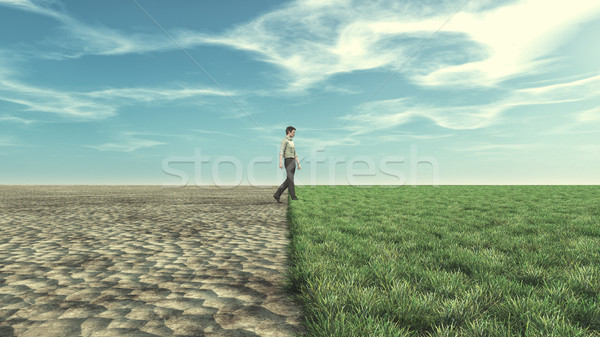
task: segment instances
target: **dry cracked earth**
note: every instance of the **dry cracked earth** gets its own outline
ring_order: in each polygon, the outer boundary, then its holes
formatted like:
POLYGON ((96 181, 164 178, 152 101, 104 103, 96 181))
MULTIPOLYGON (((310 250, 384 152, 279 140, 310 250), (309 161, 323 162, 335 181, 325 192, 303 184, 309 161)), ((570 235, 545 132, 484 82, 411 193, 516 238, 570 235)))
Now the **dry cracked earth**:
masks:
POLYGON ((92 336, 291 336, 304 334, 301 310, 283 286, 287 269, 288 232, 286 218, 286 201, 280 205, 271 197, 276 188, 244 187, 224 188, 195 187, 173 188, 158 186, 0 186, 0 336, 92 336))

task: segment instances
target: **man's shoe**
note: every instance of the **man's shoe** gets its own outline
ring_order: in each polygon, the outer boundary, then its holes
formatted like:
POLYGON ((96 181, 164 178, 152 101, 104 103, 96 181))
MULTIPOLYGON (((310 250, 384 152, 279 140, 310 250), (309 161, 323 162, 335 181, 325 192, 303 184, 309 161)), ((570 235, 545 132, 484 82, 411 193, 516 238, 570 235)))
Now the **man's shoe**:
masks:
POLYGON ((280 197, 276 197, 275 195, 273 196, 278 203, 282 203, 282 201, 280 201, 280 197))
POLYGON ((290 199, 292 200, 300 200, 296 197, 292 198, 290 199))

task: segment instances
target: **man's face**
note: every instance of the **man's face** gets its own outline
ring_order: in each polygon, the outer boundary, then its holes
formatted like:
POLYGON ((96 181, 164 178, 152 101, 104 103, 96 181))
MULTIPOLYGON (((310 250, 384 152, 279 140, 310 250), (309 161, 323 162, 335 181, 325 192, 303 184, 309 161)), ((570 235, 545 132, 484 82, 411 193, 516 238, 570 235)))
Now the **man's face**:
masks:
POLYGON ((288 136, 292 138, 295 136, 295 131, 297 130, 292 130, 292 132, 287 134, 289 135, 288 136))

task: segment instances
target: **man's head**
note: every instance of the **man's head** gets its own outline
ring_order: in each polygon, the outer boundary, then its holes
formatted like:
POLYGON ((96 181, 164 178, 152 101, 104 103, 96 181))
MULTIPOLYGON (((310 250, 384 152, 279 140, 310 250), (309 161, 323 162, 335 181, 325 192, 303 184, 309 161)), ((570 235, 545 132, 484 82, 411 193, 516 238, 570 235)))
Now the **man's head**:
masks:
POLYGON ((295 131, 296 129, 292 126, 288 126, 286 129, 286 136, 290 137, 294 137, 295 135, 295 131))

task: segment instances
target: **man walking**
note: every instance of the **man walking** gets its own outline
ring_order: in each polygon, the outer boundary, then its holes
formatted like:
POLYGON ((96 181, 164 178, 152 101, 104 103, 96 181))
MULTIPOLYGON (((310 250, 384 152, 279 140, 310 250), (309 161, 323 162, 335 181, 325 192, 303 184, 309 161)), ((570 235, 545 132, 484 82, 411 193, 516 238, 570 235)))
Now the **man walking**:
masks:
POLYGON ((295 194, 294 179, 295 167, 297 162, 299 171, 301 167, 295 151, 295 145, 292 138, 295 136, 295 128, 289 125, 286 129, 286 137, 282 140, 279 155, 279 167, 283 169, 283 159, 285 158, 286 175, 287 175, 286 179, 280 186, 273 196, 279 203, 281 203, 280 198, 281 194, 285 191, 286 188, 289 188, 288 192, 293 200, 298 200, 295 194))

